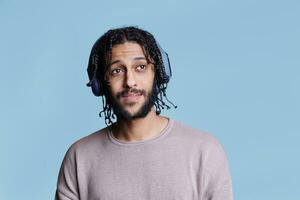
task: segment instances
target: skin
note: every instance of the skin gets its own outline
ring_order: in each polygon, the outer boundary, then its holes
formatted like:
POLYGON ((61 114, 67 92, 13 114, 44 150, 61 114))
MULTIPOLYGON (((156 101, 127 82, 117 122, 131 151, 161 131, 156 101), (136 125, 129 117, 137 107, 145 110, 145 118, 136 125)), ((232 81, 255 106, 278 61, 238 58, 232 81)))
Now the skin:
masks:
MULTIPOLYGON (((131 115, 135 115, 141 108, 148 98, 147 94, 151 92, 154 80, 154 65, 147 62, 143 49, 139 44, 132 42, 126 42, 122 44, 116 45, 112 48, 112 54, 110 67, 107 76, 107 80, 109 83, 109 88, 111 95, 123 109, 127 111, 131 115), (143 94, 134 91, 144 91, 143 94)), ((156 115, 154 106, 145 117, 127 120, 128 119, 118 118, 113 130, 113 134, 117 139, 129 142, 146 140, 152 138, 161 133, 168 123, 168 118, 162 116, 156 115)))

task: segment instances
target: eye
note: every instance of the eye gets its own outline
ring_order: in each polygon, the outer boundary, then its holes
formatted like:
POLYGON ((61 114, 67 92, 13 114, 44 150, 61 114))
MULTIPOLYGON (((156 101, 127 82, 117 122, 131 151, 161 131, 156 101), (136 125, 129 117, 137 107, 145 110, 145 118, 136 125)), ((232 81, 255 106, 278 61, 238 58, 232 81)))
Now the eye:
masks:
POLYGON ((145 65, 141 64, 143 65, 138 65, 137 68, 139 70, 145 70, 146 66, 147 65, 145 65))
POLYGON ((121 73, 122 71, 122 69, 120 68, 116 68, 112 70, 111 73, 113 75, 117 75, 121 73))

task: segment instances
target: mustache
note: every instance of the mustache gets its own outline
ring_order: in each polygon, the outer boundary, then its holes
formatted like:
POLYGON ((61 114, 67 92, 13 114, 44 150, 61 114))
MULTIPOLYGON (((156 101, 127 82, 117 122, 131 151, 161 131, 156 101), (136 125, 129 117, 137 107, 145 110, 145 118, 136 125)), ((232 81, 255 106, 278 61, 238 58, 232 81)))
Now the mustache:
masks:
POLYGON ((142 95, 146 96, 146 92, 145 90, 141 90, 134 88, 130 89, 127 89, 117 93, 116 96, 118 99, 122 97, 123 96, 127 95, 128 93, 132 93, 138 95, 142 95))

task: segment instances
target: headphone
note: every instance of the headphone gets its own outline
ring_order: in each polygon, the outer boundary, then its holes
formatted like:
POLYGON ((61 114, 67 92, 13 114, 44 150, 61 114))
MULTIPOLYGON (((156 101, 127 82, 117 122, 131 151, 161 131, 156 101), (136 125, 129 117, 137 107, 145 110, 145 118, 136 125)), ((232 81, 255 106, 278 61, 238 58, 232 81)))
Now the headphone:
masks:
MULTIPOLYGON (((92 91, 95 96, 102 96, 104 95, 103 84, 97 77, 96 75, 99 64, 99 56, 96 51, 98 44, 98 39, 94 45, 93 45, 89 58, 88 66, 87 70, 89 79, 90 80, 86 85, 86 86, 91 87, 92 91)), ((166 84, 168 83, 172 75, 171 67, 168 55, 161 47, 158 43, 156 43, 158 47, 160 54, 161 63, 162 63, 161 69, 158 70, 158 76, 159 74, 158 81, 159 83, 166 84)))

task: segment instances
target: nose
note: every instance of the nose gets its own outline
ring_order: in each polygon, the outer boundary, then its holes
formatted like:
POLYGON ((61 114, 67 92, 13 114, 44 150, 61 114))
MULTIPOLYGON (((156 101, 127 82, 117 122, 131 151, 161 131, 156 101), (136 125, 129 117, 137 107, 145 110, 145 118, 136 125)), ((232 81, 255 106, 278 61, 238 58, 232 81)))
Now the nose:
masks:
POLYGON ((131 88, 136 86, 136 80, 134 74, 134 73, 129 70, 126 72, 126 74, 124 83, 124 87, 127 88, 131 88))

